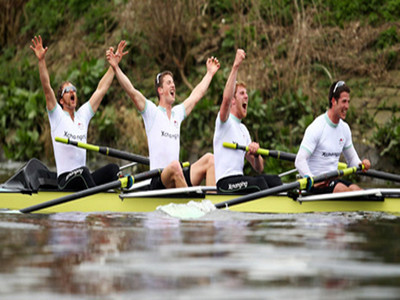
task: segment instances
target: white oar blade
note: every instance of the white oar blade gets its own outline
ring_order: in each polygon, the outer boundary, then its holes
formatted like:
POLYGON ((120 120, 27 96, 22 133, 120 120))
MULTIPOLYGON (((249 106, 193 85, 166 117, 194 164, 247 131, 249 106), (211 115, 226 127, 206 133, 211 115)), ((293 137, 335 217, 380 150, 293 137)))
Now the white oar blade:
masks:
POLYGON ((190 201, 186 204, 179 204, 171 203, 167 205, 159 206, 158 205, 157 210, 161 211, 173 217, 181 219, 194 219, 199 218, 216 209, 212 202, 208 200, 204 200, 200 202, 194 201, 190 201))

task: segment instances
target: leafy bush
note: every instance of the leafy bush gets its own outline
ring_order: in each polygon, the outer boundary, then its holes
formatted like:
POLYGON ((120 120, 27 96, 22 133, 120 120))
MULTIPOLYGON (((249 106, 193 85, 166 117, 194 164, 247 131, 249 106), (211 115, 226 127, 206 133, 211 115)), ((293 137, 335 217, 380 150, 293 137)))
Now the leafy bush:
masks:
POLYGON ((45 105, 43 102, 44 97, 42 93, 38 92, 31 92, 27 90, 13 86, 8 87, 4 86, 0 88, 0 125, 4 130, 0 131, 0 138, 6 157, 18 160, 26 160, 34 157, 38 157, 39 153, 44 149, 39 140, 41 129, 40 125, 44 123, 45 105))
POLYGON ((395 165, 398 165, 400 158, 400 117, 396 117, 395 113, 393 113, 392 118, 385 123, 385 124, 381 126, 377 125, 377 129, 374 133, 372 139, 375 144, 380 150, 380 154, 383 158, 383 156, 390 157, 395 165))

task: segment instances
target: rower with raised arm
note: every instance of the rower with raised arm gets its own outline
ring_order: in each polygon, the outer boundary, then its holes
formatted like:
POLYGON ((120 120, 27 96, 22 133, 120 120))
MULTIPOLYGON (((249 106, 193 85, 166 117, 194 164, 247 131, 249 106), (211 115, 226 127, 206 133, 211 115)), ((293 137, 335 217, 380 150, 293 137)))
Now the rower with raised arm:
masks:
POLYGON ((241 120, 247 116, 248 100, 246 85, 242 82, 237 82, 237 76, 239 68, 246 56, 245 50, 238 49, 235 58, 234 63, 223 92, 223 98, 219 112, 217 116, 213 143, 215 160, 215 168, 218 193, 235 193, 240 194, 254 192, 283 184, 277 175, 271 175, 263 174, 256 176, 244 176, 243 170, 245 157, 249 161, 255 171, 262 173, 264 169, 264 161, 261 155, 256 154, 259 147, 258 142, 252 142, 249 132, 241 120), (248 152, 229 149, 223 146, 224 142, 248 145, 248 152))
MULTIPOLYGON (((351 131, 349 125, 344 121, 346 117, 349 106, 350 98, 350 89, 344 81, 336 81, 331 86, 329 92, 329 107, 328 111, 318 117, 307 127, 295 161, 295 165, 301 176, 312 177, 330 171, 336 170, 342 153, 350 167, 364 164, 364 172, 370 168, 371 164, 367 158, 361 161, 353 145, 351 131)), ((315 193, 331 193, 361 190, 359 186, 349 181, 340 179, 333 179, 317 184, 310 188, 310 192, 315 193)))
MULTIPOLYGON (((55 137, 71 138, 71 139, 86 143, 89 122, 94 115, 112 82, 114 75, 114 70, 110 67, 100 81, 95 91, 89 100, 85 103, 76 111, 78 103, 77 88, 69 81, 63 82, 60 86, 57 92, 57 98, 51 86, 49 73, 47 67, 45 57, 49 47, 44 48, 41 35, 34 37, 30 46, 38 60, 39 72, 40 78, 46 101, 46 106, 50 123, 52 141, 57 171, 57 180, 59 189, 64 190, 79 190, 96 186, 118 179, 119 167, 115 164, 109 164, 91 173, 86 166, 86 150, 72 147, 55 141, 55 137)), ((116 57, 120 60, 127 52, 123 52, 126 43, 122 42, 118 45, 116 57)))
POLYGON ((131 99, 143 118, 147 135, 150 161, 150 169, 154 169, 163 168, 161 176, 153 179, 150 185, 150 189, 158 189, 193 186, 198 185, 205 179, 207 186, 215 186, 214 156, 210 153, 207 153, 189 167, 182 170, 182 166, 179 162, 180 144, 180 129, 182 121, 191 113, 195 106, 202 98, 205 94, 210 84, 213 77, 220 67, 218 59, 213 57, 207 59, 206 65, 207 71, 200 83, 195 87, 187 99, 181 104, 173 106, 175 102, 176 92, 173 74, 169 71, 165 71, 158 74, 155 79, 155 87, 157 96, 159 100, 159 105, 157 106, 151 101, 146 99, 141 92, 134 87, 128 77, 123 73, 118 64, 118 59, 112 51, 107 51, 107 59, 114 70, 119 83, 131 99))

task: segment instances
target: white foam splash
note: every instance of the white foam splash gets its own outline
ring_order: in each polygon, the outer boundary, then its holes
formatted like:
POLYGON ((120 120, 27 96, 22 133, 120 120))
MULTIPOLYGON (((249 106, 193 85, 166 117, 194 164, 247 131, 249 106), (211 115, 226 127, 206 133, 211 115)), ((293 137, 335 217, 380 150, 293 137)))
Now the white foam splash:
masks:
POLYGON ((208 200, 203 200, 200 202, 191 200, 186 204, 179 204, 171 203, 167 205, 159 206, 158 205, 157 210, 162 211, 170 216, 182 219, 192 219, 199 218, 212 211, 216 210, 216 208, 212 202, 208 200))

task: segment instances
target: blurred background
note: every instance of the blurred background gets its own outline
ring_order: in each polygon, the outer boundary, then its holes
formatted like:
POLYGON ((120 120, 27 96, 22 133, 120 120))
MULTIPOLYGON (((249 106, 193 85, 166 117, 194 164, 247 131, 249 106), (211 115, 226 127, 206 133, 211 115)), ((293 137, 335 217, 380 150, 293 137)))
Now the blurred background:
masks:
MULTIPOLYGON (((35 55, 29 47, 34 36, 41 35, 45 46, 49 47, 46 57, 53 89, 57 90, 62 81, 69 80, 77 87, 80 105, 88 100, 108 67, 104 54, 109 46, 116 47, 121 39, 127 40, 129 54, 124 57, 120 65, 135 86, 148 98, 157 103, 154 87, 156 73, 167 69, 174 72, 178 103, 184 100, 205 74, 207 57, 217 56, 221 63, 221 68, 214 78, 206 95, 183 124, 181 131, 181 160, 193 161, 205 153, 211 151, 215 122, 225 83, 231 68, 237 48, 244 48, 247 57, 239 72, 239 79, 247 83, 249 98, 248 117, 244 120, 253 138, 264 148, 297 153, 305 129, 315 117, 325 112, 328 106, 328 89, 334 80, 344 80, 351 89, 351 104, 346 120, 352 129, 353 140, 360 157, 369 157, 375 169, 398 172, 400 157, 400 118, 399 95, 400 61, 400 0, 224 0, 218 1, 192 0, 69 0, 65 1, 17 0, 0 0, 0 161, 25 161, 35 156, 54 167, 49 124, 35 55)), ((147 156, 147 143, 142 118, 115 79, 89 127, 88 143, 107 146, 147 156)), ((270 174, 293 168, 293 164, 272 159, 266 159, 266 169, 270 174)), ((88 153, 88 164, 94 164, 105 157, 95 153, 88 153)))

